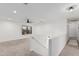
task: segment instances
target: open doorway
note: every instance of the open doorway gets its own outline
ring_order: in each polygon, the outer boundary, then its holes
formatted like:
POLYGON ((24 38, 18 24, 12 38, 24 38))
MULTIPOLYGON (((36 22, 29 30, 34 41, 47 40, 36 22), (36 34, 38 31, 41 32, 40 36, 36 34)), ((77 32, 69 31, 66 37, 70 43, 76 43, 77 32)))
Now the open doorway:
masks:
MULTIPOLYGON (((76 40, 78 46, 79 48, 79 38, 78 40, 79 36, 79 20, 72 20, 68 19, 67 22, 67 35, 68 39, 67 43, 68 45, 71 40, 76 40)), ((72 44, 73 44, 73 43, 72 42, 72 44)))
POLYGON ((66 46, 64 48, 60 54, 60 56, 79 56, 79 20, 77 19, 73 19, 75 20, 68 19, 67 22, 67 38, 68 38, 66 46))

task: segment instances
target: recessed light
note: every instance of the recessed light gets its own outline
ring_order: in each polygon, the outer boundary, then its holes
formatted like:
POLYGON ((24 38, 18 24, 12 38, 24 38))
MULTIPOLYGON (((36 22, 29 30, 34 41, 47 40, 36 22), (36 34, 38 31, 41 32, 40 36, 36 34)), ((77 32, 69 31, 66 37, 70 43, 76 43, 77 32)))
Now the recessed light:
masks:
POLYGON ((13 13, 16 14, 16 10, 14 10, 13 13))

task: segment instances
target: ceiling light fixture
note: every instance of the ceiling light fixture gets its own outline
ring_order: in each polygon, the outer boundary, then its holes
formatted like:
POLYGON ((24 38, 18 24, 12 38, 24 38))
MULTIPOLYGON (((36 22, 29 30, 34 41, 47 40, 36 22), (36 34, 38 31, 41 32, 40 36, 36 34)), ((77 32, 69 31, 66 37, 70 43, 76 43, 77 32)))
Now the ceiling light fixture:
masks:
POLYGON ((67 8, 68 11, 73 11, 76 7, 78 5, 73 5, 67 8))
POLYGON ((73 11, 74 7, 72 5, 70 8, 69 6, 69 11, 73 11))

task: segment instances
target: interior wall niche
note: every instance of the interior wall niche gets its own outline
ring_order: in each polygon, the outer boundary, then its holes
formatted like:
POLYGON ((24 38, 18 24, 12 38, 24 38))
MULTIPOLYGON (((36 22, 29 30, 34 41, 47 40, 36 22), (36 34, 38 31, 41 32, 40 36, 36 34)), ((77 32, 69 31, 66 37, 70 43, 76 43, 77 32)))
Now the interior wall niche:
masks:
POLYGON ((30 26, 22 25, 22 35, 31 34, 32 34, 32 26, 30 26))

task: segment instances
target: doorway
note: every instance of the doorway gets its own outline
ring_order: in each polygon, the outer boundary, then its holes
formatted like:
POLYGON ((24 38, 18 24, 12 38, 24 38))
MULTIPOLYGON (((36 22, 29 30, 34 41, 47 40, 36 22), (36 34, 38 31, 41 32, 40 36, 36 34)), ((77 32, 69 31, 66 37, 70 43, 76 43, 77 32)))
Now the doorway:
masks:
POLYGON ((73 40, 75 41, 75 39, 79 48, 79 20, 69 20, 68 18, 67 23, 67 36, 68 40, 67 43, 68 45, 70 41, 73 40))

